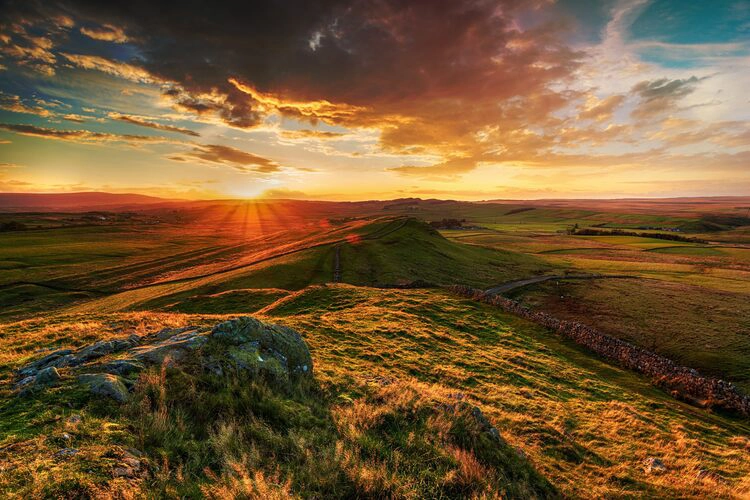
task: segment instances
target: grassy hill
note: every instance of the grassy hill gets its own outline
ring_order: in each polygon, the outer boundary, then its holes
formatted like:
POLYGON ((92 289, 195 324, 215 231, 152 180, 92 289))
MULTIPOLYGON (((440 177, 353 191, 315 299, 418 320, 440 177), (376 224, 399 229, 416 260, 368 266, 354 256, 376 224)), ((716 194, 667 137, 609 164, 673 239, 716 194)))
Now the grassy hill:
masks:
MULTIPOLYGON (((7 496, 52 496, 72 491, 78 494, 195 496, 269 498, 306 494, 411 497, 505 495, 513 498, 592 497, 740 497, 750 493, 749 432, 747 423, 694 408, 670 398, 640 377, 597 360, 541 328, 487 306, 436 290, 382 290, 341 285, 307 287, 265 308, 260 318, 297 328, 311 348, 318 387, 287 393, 259 382, 210 386, 210 381, 192 380, 183 369, 169 369, 146 376, 133 404, 121 406, 87 398, 67 383, 44 394, 20 399, 10 393, 8 383, 0 385, 0 460, 6 473, 0 476, 0 490, 7 496), (485 442, 457 402, 475 405, 499 431, 504 445, 485 442), (122 450, 135 450, 152 473, 132 479, 112 476, 122 450), (646 473, 644 462, 656 457, 666 465, 662 473, 646 473), (54 455, 66 447, 79 451, 66 459, 54 455), (81 424, 71 425, 70 415, 80 416, 81 424), (215 388, 203 396, 202 383, 215 388)), ((137 332, 154 332, 166 326, 212 325, 228 316, 136 312, 56 316, 3 325, 0 337, 3 381, 40 346, 74 346, 137 332)))
POLYGON ((211 312, 217 306, 208 304, 233 297, 224 293, 237 290, 264 289, 295 291, 312 284, 333 282, 335 256, 338 247, 342 283, 371 286, 394 285, 420 280, 436 284, 468 283, 474 286, 485 287, 508 280, 551 271, 554 267, 535 257, 500 249, 489 249, 450 241, 423 222, 408 218, 383 218, 337 232, 336 237, 299 244, 290 252, 269 253, 261 260, 224 271, 218 270, 207 276, 163 281, 86 302, 73 308, 72 312, 168 309, 180 311, 211 312), (202 301, 195 298, 211 296, 211 301, 202 301), (201 310, 201 304, 205 304, 208 309, 201 310))

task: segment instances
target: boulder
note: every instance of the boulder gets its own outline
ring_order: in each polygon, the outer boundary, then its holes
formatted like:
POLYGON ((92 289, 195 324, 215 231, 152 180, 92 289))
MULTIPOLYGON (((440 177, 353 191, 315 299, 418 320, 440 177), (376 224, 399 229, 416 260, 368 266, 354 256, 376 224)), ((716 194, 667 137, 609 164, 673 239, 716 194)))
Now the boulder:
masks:
POLYGON ((61 358, 70 355, 73 351, 69 349, 62 349, 53 352, 33 362, 28 364, 17 371, 17 375, 21 378, 35 375, 40 370, 52 365, 61 358))
POLYGON ((129 396, 128 390, 120 377, 105 373, 97 374, 83 374, 78 377, 78 381, 83 384, 88 386, 91 393, 100 396, 111 398, 118 402, 126 402, 129 396))
POLYGON ((204 327, 185 327, 177 329, 164 329, 153 335, 97 342, 76 351, 58 350, 18 370, 15 387, 22 395, 53 384, 61 380, 58 368, 65 368, 77 374, 79 383, 87 385, 92 394, 124 402, 129 398, 128 390, 135 375, 152 365, 178 364, 193 356, 204 374, 207 370, 221 377, 227 373, 243 372, 250 375, 260 375, 285 384, 312 376, 312 361, 308 347, 300 335, 290 328, 261 322, 247 316, 217 324, 212 331, 204 327))
POLYGON ((41 388, 50 386, 60 381, 62 378, 59 373, 55 367, 48 367, 39 371, 36 376, 34 380, 34 386, 41 388))
POLYGON ((195 351, 206 343, 207 339, 206 335, 196 330, 191 330, 184 333, 178 334, 161 341, 132 348, 129 352, 135 360, 146 364, 159 365, 168 359, 172 362, 177 363, 190 353, 195 351))
POLYGON ((272 324, 267 324, 250 317, 241 317, 218 324, 209 335, 211 339, 226 346, 226 355, 234 366, 240 370, 266 374, 279 381, 284 382, 298 378, 312 378, 312 361, 309 349, 300 335, 290 328, 272 324))
POLYGON ((106 373, 121 376, 125 376, 142 371, 145 367, 144 364, 134 359, 117 359, 101 365, 101 370, 106 373))

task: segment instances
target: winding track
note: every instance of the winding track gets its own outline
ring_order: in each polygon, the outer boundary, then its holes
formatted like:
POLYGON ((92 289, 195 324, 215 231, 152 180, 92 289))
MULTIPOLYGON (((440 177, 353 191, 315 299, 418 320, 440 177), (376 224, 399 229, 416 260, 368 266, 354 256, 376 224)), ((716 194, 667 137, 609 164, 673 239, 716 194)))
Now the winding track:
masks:
POLYGON ((636 278, 638 277, 627 275, 612 275, 590 274, 579 274, 577 275, 555 275, 539 276, 517 280, 507 282, 485 290, 485 293, 492 295, 502 294, 516 289, 530 285, 544 282, 552 280, 580 280, 599 279, 622 278, 636 278))

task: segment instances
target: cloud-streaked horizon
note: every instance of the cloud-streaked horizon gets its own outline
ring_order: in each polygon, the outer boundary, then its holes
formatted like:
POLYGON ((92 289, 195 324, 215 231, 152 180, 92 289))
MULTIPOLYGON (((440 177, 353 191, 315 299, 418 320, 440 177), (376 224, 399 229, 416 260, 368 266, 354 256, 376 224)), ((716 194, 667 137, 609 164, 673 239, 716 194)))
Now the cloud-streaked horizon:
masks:
POLYGON ((462 198, 539 197, 663 196, 749 194, 750 106, 744 90, 750 81, 750 6, 741 1, 722 2, 709 7, 670 0, 611 0, 592 4, 574 0, 479 0, 452 2, 328 0, 268 3, 251 7, 231 4, 195 6, 175 17, 159 2, 136 1, 114 5, 77 1, 43 2, 10 0, 0 23, 0 92, 0 135, 2 160, 23 166, 12 173, 26 191, 62 182, 39 182, 41 171, 50 172, 51 158, 72 154, 82 164, 57 176, 76 186, 126 185, 119 170, 106 182, 108 170, 132 164, 134 179, 142 179, 145 190, 177 178, 195 196, 256 196, 270 191, 350 199, 437 192, 462 198), (84 174, 96 168, 97 185, 84 174), (206 180, 204 192, 194 184, 206 180))

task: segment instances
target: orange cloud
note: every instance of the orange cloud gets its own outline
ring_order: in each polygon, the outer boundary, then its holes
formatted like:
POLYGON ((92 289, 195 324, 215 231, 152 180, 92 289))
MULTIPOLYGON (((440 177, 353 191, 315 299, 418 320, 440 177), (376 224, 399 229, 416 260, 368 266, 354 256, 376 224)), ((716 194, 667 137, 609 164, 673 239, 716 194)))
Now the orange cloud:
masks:
POLYGON ((171 156, 169 159, 176 161, 186 161, 197 160, 204 163, 228 165, 242 172, 272 173, 280 170, 281 166, 272 160, 250 153, 229 146, 219 145, 210 145, 195 145, 191 152, 171 156))
POLYGON ((167 139, 162 137, 95 132, 86 130, 65 130, 34 126, 34 125, 0 123, 0 129, 15 133, 22 135, 36 137, 74 142, 125 142, 132 143, 155 142, 172 142, 167 139))
POLYGON ((111 119, 128 123, 139 126, 146 127, 169 132, 174 132, 195 137, 199 137, 201 135, 195 131, 175 126, 158 123, 139 116, 122 114, 115 112, 110 112, 107 116, 111 119))
POLYGON ((90 55, 72 54, 64 52, 60 54, 71 63, 83 69, 95 70, 110 74, 118 77, 136 82, 145 83, 157 83, 160 81, 155 78, 147 71, 140 67, 126 63, 115 61, 98 56, 90 55))
POLYGON ((116 43, 124 43, 129 41, 129 38, 121 28, 108 24, 96 27, 81 27, 80 32, 84 35, 96 40, 113 42, 116 43))

